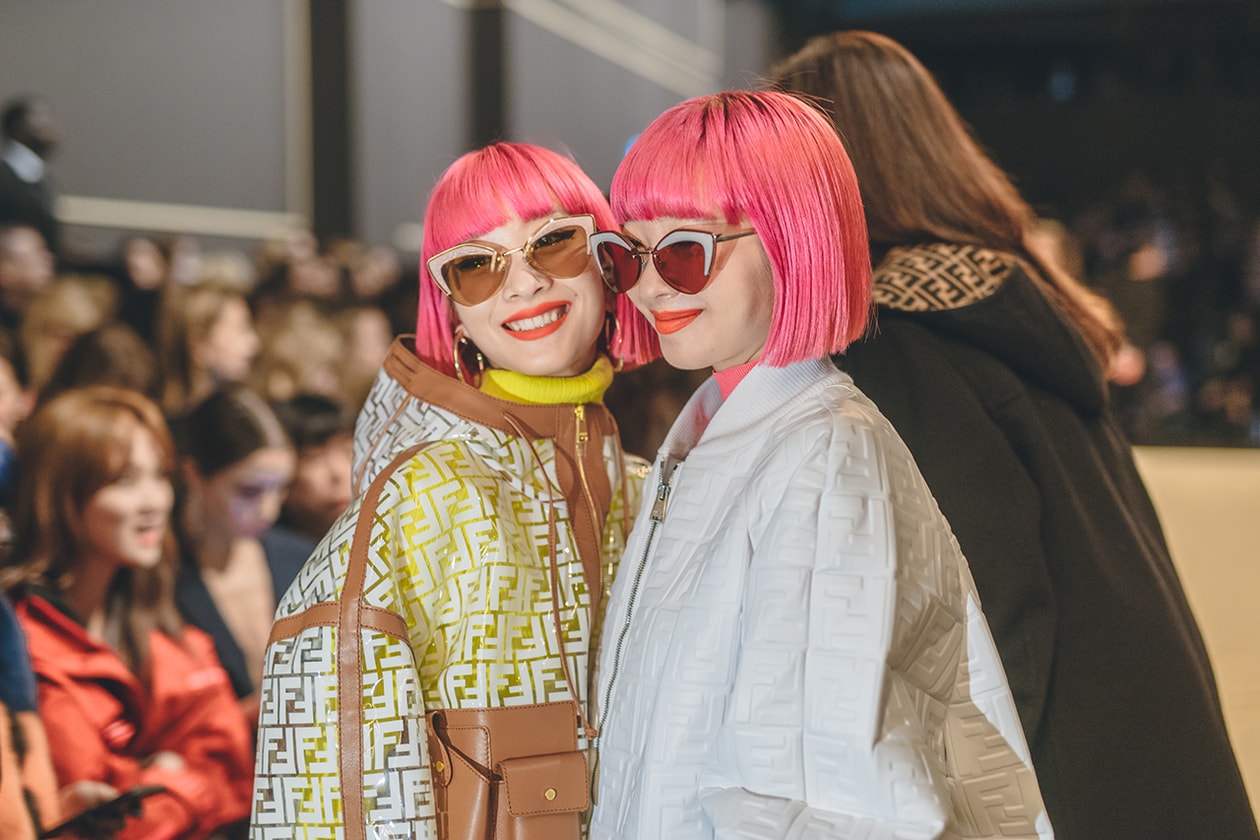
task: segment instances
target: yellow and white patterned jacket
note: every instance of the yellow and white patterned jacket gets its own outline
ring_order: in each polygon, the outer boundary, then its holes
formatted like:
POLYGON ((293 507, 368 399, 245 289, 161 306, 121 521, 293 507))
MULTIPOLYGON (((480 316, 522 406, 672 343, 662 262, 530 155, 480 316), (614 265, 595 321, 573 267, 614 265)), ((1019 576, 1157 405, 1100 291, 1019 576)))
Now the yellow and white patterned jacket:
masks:
POLYGON ((549 581, 549 516, 554 514, 563 646, 582 703, 588 693, 588 654, 593 648, 602 609, 591 613, 612 580, 647 471, 647 463, 622 454, 612 415, 600 404, 541 406, 499 401, 430 369, 400 340, 392 348, 356 425, 356 499, 320 543, 279 605, 266 654, 251 831, 252 840, 338 838, 433 838, 436 825, 423 716, 429 709, 515 706, 570 698, 556 637, 549 581), (356 532, 366 553, 365 562, 350 563, 356 532), (363 796, 341 796, 352 784, 363 796))

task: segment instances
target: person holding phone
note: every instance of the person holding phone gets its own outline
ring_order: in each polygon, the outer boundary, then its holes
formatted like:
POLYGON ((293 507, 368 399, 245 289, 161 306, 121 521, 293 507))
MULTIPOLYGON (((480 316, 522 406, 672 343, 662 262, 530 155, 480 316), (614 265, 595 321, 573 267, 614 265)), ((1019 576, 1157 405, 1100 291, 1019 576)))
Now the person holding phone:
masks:
POLYGON ((605 282, 653 320, 665 359, 676 368, 715 370, 689 401, 661 445, 609 604, 599 672, 598 796, 591 828, 592 838, 672 838, 896 837, 1047 838, 1052 836, 1011 696, 965 561, 907 449, 879 411, 827 357, 864 332, 869 314, 869 259, 858 186, 849 160, 827 119, 799 99, 773 92, 731 92, 687 100, 655 119, 631 147, 612 181, 612 206, 621 228, 591 238, 605 282))
POLYGON ((250 735, 209 637, 181 623, 172 595, 174 548, 169 529, 175 451, 159 407, 138 393, 106 386, 69 390, 45 403, 19 431, 16 448, 22 467, 13 519, 14 541, 0 565, 0 585, 9 593, 27 639, 38 686, 38 706, 47 731, 53 767, 62 788, 84 780, 107 784, 128 803, 138 786, 160 785, 163 790, 144 800, 142 814, 127 821, 117 836, 125 840, 198 840, 239 825, 248 813, 250 790, 250 735))

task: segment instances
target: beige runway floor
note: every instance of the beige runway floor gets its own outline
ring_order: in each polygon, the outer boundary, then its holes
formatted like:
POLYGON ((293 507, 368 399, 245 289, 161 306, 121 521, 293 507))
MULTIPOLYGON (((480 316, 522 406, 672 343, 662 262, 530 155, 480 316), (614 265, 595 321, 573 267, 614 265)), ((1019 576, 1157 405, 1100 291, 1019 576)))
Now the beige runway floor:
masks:
POLYGON ((1138 448, 1136 457, 1163 523, 1176 564, 1214 664, 1228 726, 1253 805, 1260 814, 1260 700, 1260 462, 1260 451, 1186 448, 1138 448))

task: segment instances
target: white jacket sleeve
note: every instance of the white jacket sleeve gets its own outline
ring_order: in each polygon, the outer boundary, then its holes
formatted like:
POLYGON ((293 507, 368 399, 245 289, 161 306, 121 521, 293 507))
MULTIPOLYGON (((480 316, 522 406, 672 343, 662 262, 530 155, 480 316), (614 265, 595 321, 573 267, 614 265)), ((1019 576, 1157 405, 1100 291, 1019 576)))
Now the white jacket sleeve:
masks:
POLYGON ((963 836, 1048 837, 1043 811, 1004 677, 971 592, 970 579, 952 536, 908 453, 881 418, 858 414, 825 440, 789 442, 779 457, 796 462, 772 464, 765 474, 788 476, 778 487, 749 487, 748 504, 778 502, 750 517, 763 525, 753 535, 735 676, 717 746, 701 779, 701 801, 718 838, 860 838, 868 840, 963 836), (971 813, 957 813, 960 789, 971 813))

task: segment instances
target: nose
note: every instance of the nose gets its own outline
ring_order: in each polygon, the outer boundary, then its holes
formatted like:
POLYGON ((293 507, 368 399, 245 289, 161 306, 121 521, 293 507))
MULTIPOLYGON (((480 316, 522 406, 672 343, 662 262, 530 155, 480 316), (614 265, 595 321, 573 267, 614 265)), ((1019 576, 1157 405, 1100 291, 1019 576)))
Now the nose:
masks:
POLYGON ((278 490, 265 492, 259 509, 260 519, 269 524, 274 523, 279 517, 285 496, 285 492, 278 490))
POLYGON ((552 285, 552 278, 532 267, 520 252, 512 255, 508 258, 507 273, 502 292, 508 299, 519 298, 529 298, 552 285))
POLYGON ((654 259, 649 255, 640 256, 641 266, 639 279, 627 293, 635 305, 645 311, 651 308, 651 302, 661 300, 678 294, 677 290, 668 285, 661 277, 655 265, 654 259))

